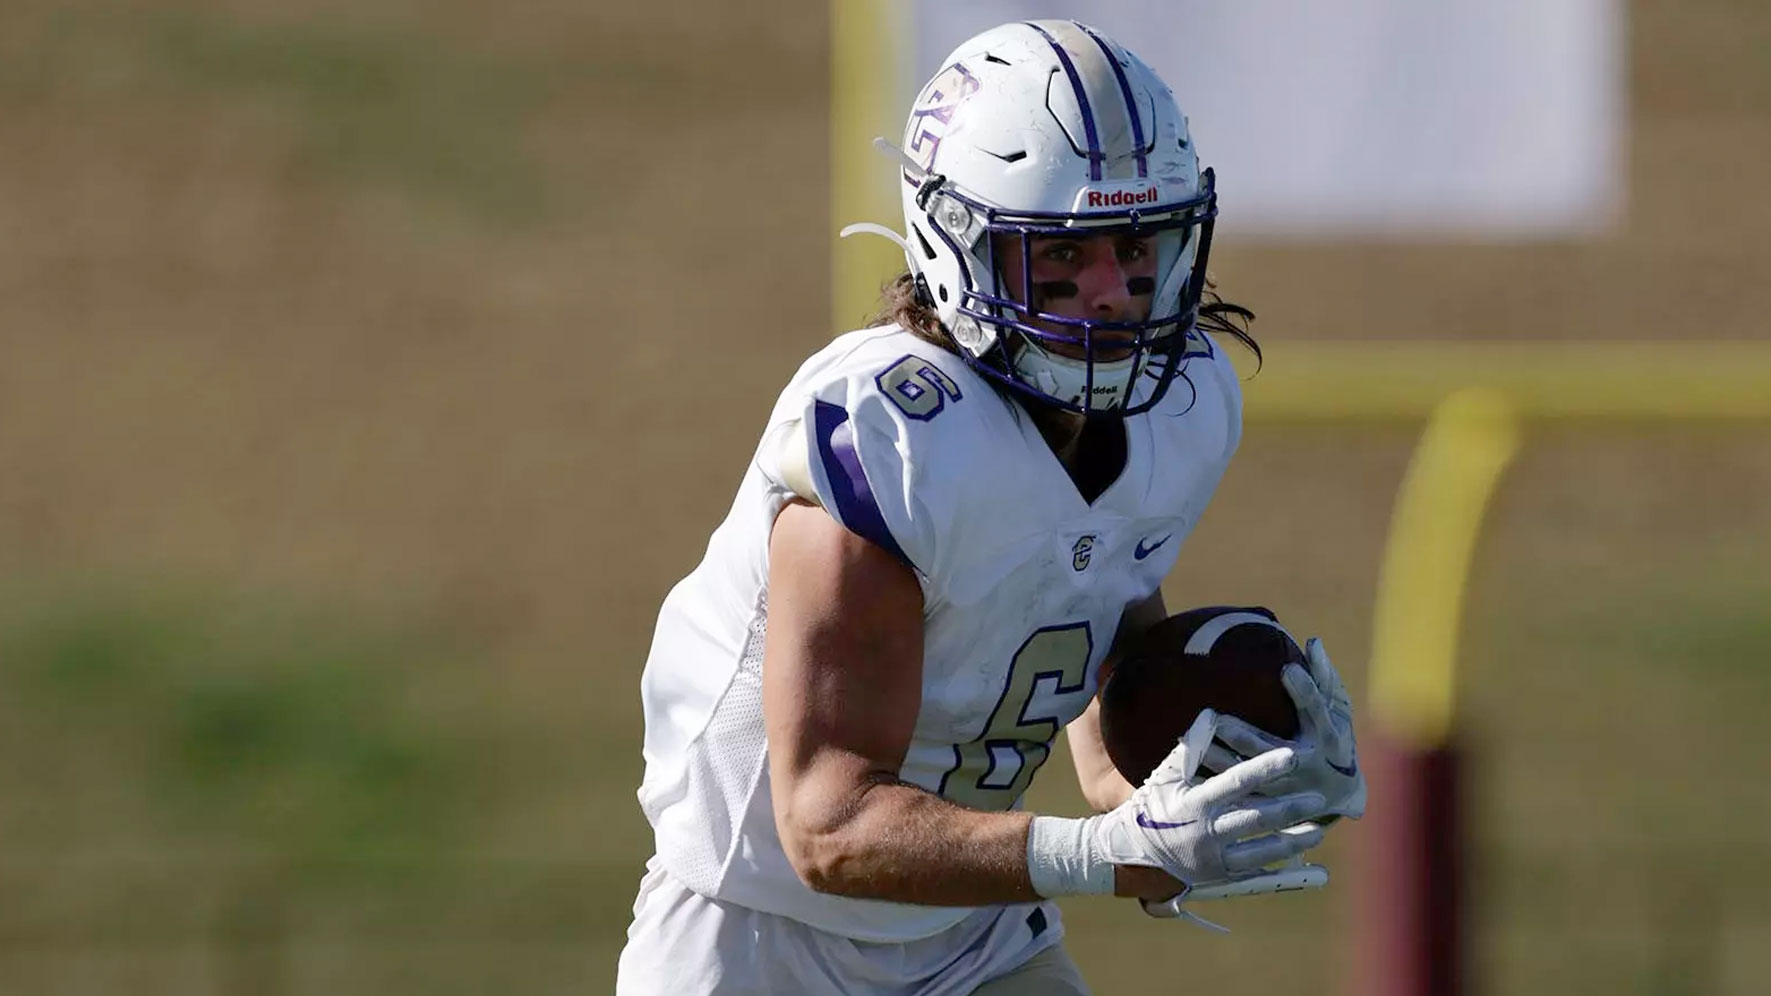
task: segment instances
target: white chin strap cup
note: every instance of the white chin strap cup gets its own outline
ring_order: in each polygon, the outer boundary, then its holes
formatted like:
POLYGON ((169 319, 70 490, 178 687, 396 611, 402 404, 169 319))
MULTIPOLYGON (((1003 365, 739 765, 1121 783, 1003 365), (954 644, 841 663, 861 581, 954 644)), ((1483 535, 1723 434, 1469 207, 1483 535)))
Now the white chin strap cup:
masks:
POLYGON ((1023 336, 1023 343, 1013 362, 1015 373, 1044 393, 1060 400, 1083 405, 1094 411, 1116 410, 1128 406, 1140 363, 1136 357, 1093 364, 1094 396, 1088 397, 1090 363, 1057 355, 1023 336))

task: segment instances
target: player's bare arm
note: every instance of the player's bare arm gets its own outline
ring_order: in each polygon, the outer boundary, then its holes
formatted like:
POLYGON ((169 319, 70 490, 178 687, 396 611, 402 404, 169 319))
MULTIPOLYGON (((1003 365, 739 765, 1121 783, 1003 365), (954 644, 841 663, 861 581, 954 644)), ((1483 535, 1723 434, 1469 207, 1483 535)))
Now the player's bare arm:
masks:
POLYGON ((764 703, 772 791, 778 832, 796 871, 814 890, 842 895, 935 905, 978 905, 1035 900, 1025 858, 1029 813, 967 810, 897 778, 921 704, 923 637, 921 588, 911 571, 887 552, 844 528, 818 507, 793 502, 776 519, 770 545, 769 618, 764 667, 764 703))
POLYGON ((1203 736, 1191 736, 1147 786, 1111 813, 1084 820, 1048 819, 1036 827, 1031 813, 983 812, 955 805, 896 777, 911 740, 921 701, 921 589, 911 572, 884 550, 851 533, 815 506, 792 502, 777 517, 770 543, 770 619, 763 672, 765 721, 777 832, 796 871, 813 890, 847 896, 932 905, 984 905, 1087 892, 1163 900, 1197 883, 1243 874, 1311 847, 1320 835, 1275 835, 1320 808, 1320 796, 1291 796, 1244 805, 1242 800, 1296 766, 1289 749, 1264 754, 1196 785, 1191 782, 1215 717, 1202 715, 1203 736))
MULTIPOLYGON (((1134 788, 1115 767, 1105 748, 1100 729, 1100 703, 1098 696, 1084 712, 1065 729, 1082 795, 1096 812, 1108 812, 1130 799, 1134 788)), ((1103 687, 1121 651, 1168 614, 1160 589, 1147 598, 1128 607, 1125 611, 1111 651, 1102 665, 1097 684, 1103 687)))

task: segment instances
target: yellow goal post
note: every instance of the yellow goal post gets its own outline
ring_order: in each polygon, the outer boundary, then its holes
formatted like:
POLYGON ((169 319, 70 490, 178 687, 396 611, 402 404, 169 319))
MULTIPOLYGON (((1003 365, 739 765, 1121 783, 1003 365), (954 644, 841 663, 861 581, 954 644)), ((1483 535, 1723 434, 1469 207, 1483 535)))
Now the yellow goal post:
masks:
POLYGON ((1438 342, 1434 341, 1280 343, 1268 348, 1265 368, 1245 384, 1249 422, 1362 422, 1427 421, 1398 493, 1376 592, 1368 689, 1372 722, 1402 745, 1424 751, 1443 745, 1452 731, 1456 680, 1454 666, 1467 578, 1485 509, 1530 420, 1622 422, 1771 420, 1771 342, 1438 342))

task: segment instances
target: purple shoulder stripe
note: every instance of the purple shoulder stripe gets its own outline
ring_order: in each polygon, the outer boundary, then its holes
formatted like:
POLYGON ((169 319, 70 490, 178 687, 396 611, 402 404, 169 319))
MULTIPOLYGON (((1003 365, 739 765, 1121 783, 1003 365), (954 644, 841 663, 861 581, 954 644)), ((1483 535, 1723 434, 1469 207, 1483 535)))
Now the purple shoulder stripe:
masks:
POLYGON ((817 400, 814 416, 817 449, 830 487, 833 508, 829 509, 846 528, 885 550, 914 570, 915 566, 905 554, 891 533, 881 513, 854 446, 853 429, 848 412, 843 406, 817 400))

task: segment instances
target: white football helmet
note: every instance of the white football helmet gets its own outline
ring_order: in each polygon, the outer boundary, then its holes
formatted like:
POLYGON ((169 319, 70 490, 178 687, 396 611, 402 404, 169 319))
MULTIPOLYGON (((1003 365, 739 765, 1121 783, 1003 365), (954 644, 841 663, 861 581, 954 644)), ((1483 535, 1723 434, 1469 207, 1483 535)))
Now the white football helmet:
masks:
POLYGON ((1168 86, 1139 58, 1091 27, 1072 21, 1046 20, 1006 24, 960 44, 917 97, 904 137, 902 199, 908 233, 903 245, 912 274, 967 361, 984 376, 1040 402, 1085 415, 1141 413, 1156 405, 1182 366, 1190 345, 1205 348, 1194 335, 1216 207, 1212 171, 1201 174, 1186 122, 1168 86), (1042 312, 1031 271, 1031 239, 1042 236, 1128 234, 1155 238, 1156 279, 1127 284, 1132 293, 1152 295, 1148 320, 1107 322, 1042 312), (1014 300, 995 257, 991 235, 1019 237, 1027 301, 1014 300), (1119 358, 1096 359, 1095 334, 1113 331, 1119 341, 1099 346, 1119 358), (1047 348, 1053 342, 1081 346, 1083 358, 1069 358, 1047 348))

